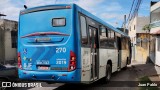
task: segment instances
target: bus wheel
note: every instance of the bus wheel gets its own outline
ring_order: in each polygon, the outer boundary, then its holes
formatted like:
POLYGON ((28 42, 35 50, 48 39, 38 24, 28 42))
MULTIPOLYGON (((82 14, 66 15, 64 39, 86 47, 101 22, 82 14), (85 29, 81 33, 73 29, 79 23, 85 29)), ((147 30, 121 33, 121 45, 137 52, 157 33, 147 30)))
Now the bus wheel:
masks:
POLYGON ((129 62, 129 58, 127 56, 126 65, 123 69, 124 70, 128 69, 127 68, 128 62, 129 62))
POLYGON ((105 80, 106 82, 110 81, 112 72, 112 69, 110 64, 107 64, 106 69, 106 75, 105 80))

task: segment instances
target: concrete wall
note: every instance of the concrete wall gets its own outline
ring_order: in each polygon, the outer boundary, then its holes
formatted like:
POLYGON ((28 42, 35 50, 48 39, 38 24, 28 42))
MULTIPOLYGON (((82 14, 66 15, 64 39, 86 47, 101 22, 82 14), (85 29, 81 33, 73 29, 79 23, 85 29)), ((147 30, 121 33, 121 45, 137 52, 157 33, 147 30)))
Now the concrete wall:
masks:
POLYGON ((5 33, 4 28, 3 20, 0 20, 0 63, 4 63, 5 59, 5 52, 4 39, 4 31, 5 33))
MULTIPOLYGON (((0 30, 1 35, 3 30, 3 36, 0 36, 0 37, 4 39, 1 39, 1 41, 2 45, 0 45, 4 47, 0 47, 1 48, 5 50, 2 51, 1 49, 0 54, 1 54, 0 57, 2 59, 6 59, 4 60, 7 61, 12 60, 16 60, 17 56, 17 49, 16 48, 12 48, 12 42, 11 35, 11 31, 17 31, 17 29, 18 25, 16 21, 7 20, 5 19, 1 19, 0 21, 0 25, 2 30, 0 30)), ((5 61, 3 60, 1 60, 3 61, 5 61)))
POLYGON ((3 57, 2 53, 3 55, 3 50, 1 49, 3 49, 2 45, 3 47, 2 40, 3 42, 2 37, 2 30, 0 26, 0 62, 4 59, 1 57, 3 57))
POLYGON ((4 40, 4 31, 0 26, 0 62, 4 62, 5 57, 5 53, 4 55, 5 51, 4 40))
POLYGON ((159 66, 160 66, 160 51, 158 51, 158 39, 160 39, 160 36, 157 36, 156 41, 156 55, 155 59, 156 57, 155 64, 159 66))
POLYGON ((142 28, 146 25, 149 24, 150 19, 148 18, 150 17, 140 17, 136 16, 136 17, 132 19, 129 23, 129 28, 128 26, 129 31, 129 35, 131 39, 132 44, 133 42, 132 53, 132 57, 133 55, 132 60, 139 60, 146 59, 146 58, 148 54, 148 50, 147 52, 148 49, 145 50, 143 47, 138 47, 140 46, 137 47, 136 43, 137 45, 137 34, 140 34, 140 32, 142 36, 146 33, 150 33, 148 31, 144 31, 142 28))
POLYGON ((16 58, 17 54, 17 50, 16 52, 17 49, 16 48, 12 48, 11 34, 11 31, 5 31, 5 60, 16 60, 17 56, 16 58))
POLYGON ((5 60, 14 60, 18 57, 16 57, 17 55, 16 49, 17 50, 16 48, 12 48, 11 34, 11 31, 17 31, 17 22, 8 20, 6 20, 4 21, 5 27, 5 60))
POLYGON ((143 29, 144 26, 149 24, 150 22, 150 18, 148 17, 137 17, 137 26, 136 33, 149 33, 149 31, 147 29, 146 31, 144 30, 143 29))
POLYGON ((152 12, 159 8, 160 6, 160 1, 155 4, 150 8, 150 12, 152 12))
POLYGON ((151 28, 150 33, 154 33, 160 30, 160 27, 153 27, 155 28, 151 28))
POLYGON ((149 25, 150 19, 149 17, 140 17, 136 16, 135 18, 130 21, 129 25, 128 29, 129 27, 129 36, 130 36, 133 43, 136 44, 136 33, 148 33, 148 31, 146 31, 142 30, 143 26, 147 25, 148 23, 149 25), (135 30, 134 28, 135 26, 135 30))
POLYGON ((142 63, 146 63, 147 59, 149 55, 149 34, 147 33, 137 33, 137 40, 138 38, 142 40, 138 43, 137 41, 136 48, 136 52, 137 50, 136 55, 136 60, 137 60, 142 63))
POLYGON ((136 44, 135 46, 136 42, 136 30, 137 26, 136 28, 137 22, 137 17, 136 17, 130 21, 128 29, 129 29, 128 35, 130 36, 132 45, 132 60, 133 60, 137 59, 135 58, 136 54, 135 56, 136 48, 136 44))
POLYGON ((155 13, 152 13, 151 11, 151 23, 158 21, 160 21, 160 12, 158 13, 159 12, 155 13))
POLYGON ((152 61, 154 63, 159 66, 160 66, 160 50, 159 52, 157 48, 158 46, 158 38, 160 38, 160 34, 157 33, 159 31, 160 29, 159 23, 156 21, 160 21, 160 0, 159 2, 153 5, 150 9, 151 14, 150 18, 151 22, 149 23, 153 24, 153 27, 151 27, 150 33, 155 33, 157 34, 152 35, 156 38, 155 39, 153 42, 155 45, 154 49, 155 47, 155 51, 154 52, 150 52, 150 58, 152 61))

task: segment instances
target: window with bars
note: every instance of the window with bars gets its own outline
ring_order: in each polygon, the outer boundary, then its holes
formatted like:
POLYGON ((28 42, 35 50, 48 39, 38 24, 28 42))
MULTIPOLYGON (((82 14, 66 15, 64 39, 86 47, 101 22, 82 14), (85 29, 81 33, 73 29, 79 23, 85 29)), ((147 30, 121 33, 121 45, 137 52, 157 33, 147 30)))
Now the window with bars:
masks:
POLYGON ((17 31, 11 31, 11 38, 12 44, 12 48, 17 48, 17 31))

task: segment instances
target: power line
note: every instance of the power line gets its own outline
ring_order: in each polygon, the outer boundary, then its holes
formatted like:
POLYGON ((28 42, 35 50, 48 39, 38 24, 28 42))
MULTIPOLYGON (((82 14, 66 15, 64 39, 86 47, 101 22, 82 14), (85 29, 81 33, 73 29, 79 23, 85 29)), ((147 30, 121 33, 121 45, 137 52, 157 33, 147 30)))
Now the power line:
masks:
MULTIPOLYGON (((135 18, 136 15, 138 15, 139 8, 142 2, 142 0, 137 0, 137 1, 134 8, 132 15, 130 15, 129 20, 127 22, 132 19, 135 18)), ((128 28, 129 24, 129 22, 127 26, 128 28)))
POLYGON ((131 19, 135 17, 138 13, 140 5, 142 1, 143 0, 138 0, 137 3, 137 4, 133 13, 133 17, 132 15, 131 19))
MULTIPOLYGON (((135 0, 133 0, 132 3, 130 11, 128 17, 126 21, 126 23, 128 22, 131 16, 132 11, 134 4, 135 0)), ((123 22, 121 27, 123 27, 125 23, 125 22, 123 22)))
POLYGON ((132 4, 129 15, 127 19, 127 23, 129 19, 132 11, 135 0, 133 0, 132 4))

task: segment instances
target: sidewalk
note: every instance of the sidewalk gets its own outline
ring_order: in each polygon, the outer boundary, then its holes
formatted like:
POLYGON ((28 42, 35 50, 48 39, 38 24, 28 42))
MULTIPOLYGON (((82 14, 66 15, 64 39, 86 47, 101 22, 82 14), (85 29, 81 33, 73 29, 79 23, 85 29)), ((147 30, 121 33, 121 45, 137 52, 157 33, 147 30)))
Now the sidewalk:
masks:
MULTIPOLYGON (((150 80, 154 82, 154 81, 159 82, 160 82, 160 67, 156 66, 152 63, 148 63, 146 65, 144 62, 132 61, 132 64, 131 65, 135 72, 137 76, 137 81, 140 77, 141 78, 145 76, 148 76, 150 80)), ((156 83, 159 84, 160 86, 160 83, 156 83)))

